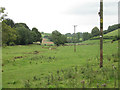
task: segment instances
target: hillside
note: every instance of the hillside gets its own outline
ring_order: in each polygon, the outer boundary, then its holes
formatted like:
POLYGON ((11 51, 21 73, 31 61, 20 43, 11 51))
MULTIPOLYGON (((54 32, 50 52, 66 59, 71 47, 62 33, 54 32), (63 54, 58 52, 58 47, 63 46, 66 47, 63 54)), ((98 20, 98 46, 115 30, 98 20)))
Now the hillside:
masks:
MULTIPOLYGON (((114 36, 118 36, 118 30, 119 30, 120 30, 120 29, 118 29, 117 30, 115 30, 106 34, 103 35, 103 43, 111 43, 112 39, 114 36)), ((80 43, 82 44, 99 44, 100 43, 99 38, 99 36, 95 36, 97 37, 94 37, 89 40, 87 40, 80 43)))
POLYGON ((118 29, 117 30, 115 30, 111 32, 104 35, 105 36, 118 36, 118 30, 119 30, 120 30, 120 29, 118 29))
MULTIPOLYGON (((119 30, 120 30, 120 29, 118 29, 117 30, 115 30, 106 34, 103 34, 103 39, 113 39, 114 36, 118 36, 118 30, 119 30)), ((99 36, 97 36, 90 39, 91 40, 95 40, 99 39, 99 36)))

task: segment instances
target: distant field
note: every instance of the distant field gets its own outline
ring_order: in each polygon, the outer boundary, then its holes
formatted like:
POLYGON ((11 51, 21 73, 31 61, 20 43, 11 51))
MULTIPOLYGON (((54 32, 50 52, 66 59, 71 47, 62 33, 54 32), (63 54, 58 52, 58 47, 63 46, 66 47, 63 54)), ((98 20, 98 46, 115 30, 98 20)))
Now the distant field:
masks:
POLYGON ((104 35, 105 36, 118 36, 118 30, 120 30, 120 29, 118 29, 116 30, 111 32, 104 35))
MULTIPOLYGON (((81 44, 100 44, 100 40, 88 40, 86 41, 79 43, 81 44)), ((110 39, 103 39, 103 43, 105 44, 106 43, 111 43, 112 40, 110 39)))
POLYGON ((50 33, 46 33, 42 34, 43 39, 44 37, 45 36, 50 36, 52 34, 50 33))
MULTIPOLYGON (((103 34, 103 37, 104 39, 107 38, 109 39, 114 36, 118 36, 118 31, 120 31, 120 29, 116 29, 118 30, 115 30, 106 34, 103 34)), ((93 39, 99 39, 99 36, 95 36, 97 37, 90 38, 93 39)))
POLYGON ((3 57, 3 73, 2 71, 3 79, 3 88, 57 88, 82 88, 86 87, 93 88, 101 87, 110 88, 118 87, 117 73, 118 65, 117 67, 118 63, 117 55, 118 45, 117 41, 113 43, 108 42, 104 43, 103 51, 104 53, 104 68, 100 69, 99 66, 99 40, 93 41, 92 40, 90 41, 82 42, 88 44, 88 45, 81 45, 77 46, 77 52, 74 52, 73 46, 59 46, 61 47, 51 46, 30 45, 22 46, 21 45, 15 46, 8 46, 4 48, 3 49, 2 53, 3 53, 2 59, 3 57), (89 45, 89 43, 94 43, 91 45, 92 44, 89 45))

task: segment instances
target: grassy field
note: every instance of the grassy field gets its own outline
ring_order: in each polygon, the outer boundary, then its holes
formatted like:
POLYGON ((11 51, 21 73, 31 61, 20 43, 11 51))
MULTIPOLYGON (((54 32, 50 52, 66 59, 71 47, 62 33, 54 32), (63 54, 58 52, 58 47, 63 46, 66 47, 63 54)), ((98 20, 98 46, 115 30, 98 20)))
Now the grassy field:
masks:
MULTIPOLYGON (((106 34, 103 34, 103 37, 105 41, 107 37, 108 40, 109 39, 113 39, 114 36, 118 36, 118 34, 120 30, 120 29, 116 29, 118 30, 115 30, 106 34)), ((98 36, 91 38, 91 40, 96 40, 94 39, 98 40, 99 38, 99 36, 98 36)))
POLYGON ((111 88, 118 87, 117 73, 118 65, 117 53, 118 47, 118 43, 117 41, 113 43, 108 42, 104 43, 104 66, 103 68, 99 68, 99 45, 98 41, 90 40, 92 41, 88 41, 84 42, 89 44, 88 45, 81 45, 77 46, 77 52, 73 52, 73 46, 59 46, 61 47, 49 46, 32 45, 20 46, 22 45, 14 46, 8 46, 4 48, 3 49, 2 53, 3 63, 2 65, 3 69, 2 76, 3 74, 3 88, 56 88, 54 87, 61 88, 89 88, 107 88, 107 87, 111 88), (93 43, 91 42, 95 43, 91 45, 90 42, 93 43))
POLYGON ((111 32, 104 35, 105 36, 118 36, 118 32, 120 29, 116 29, 118 30, 115 30, 111 32))

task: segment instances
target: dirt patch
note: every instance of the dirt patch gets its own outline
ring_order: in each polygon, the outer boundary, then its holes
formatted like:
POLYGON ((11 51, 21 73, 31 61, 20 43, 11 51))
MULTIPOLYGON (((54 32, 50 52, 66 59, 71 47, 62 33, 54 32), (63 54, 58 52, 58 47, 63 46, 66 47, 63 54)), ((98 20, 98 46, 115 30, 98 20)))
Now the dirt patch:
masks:
POLYGON ((14 57, 14 59, 24 58, 22 57, 24 56, 16 56, 18 57, 14 57))
POLYGON ((4 66, 4 64, 1 65, 4 66))
POLYGON ((56 50, 56 48, 51 48, 50 46, 49 50, 56 50))
POLYGON ((34 51, 32 52, 27 52, 23 54, 37 54, 41 52, 37 51, 34 51))
POLYGON ((17 56, 13 58, 15 59, 13 60, 23 58, 28 56, 17 56))
POLYGON ((37 54, 39 53, 39 51, 35 51, 32 53, 37 54))

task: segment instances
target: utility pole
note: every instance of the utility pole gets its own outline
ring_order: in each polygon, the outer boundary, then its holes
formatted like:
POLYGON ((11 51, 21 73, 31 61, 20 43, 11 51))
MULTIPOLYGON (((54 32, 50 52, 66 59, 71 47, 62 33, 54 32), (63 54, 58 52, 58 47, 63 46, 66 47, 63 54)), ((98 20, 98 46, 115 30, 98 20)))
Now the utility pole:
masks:
POLYGON ((76 52, 76 47, 75 36, 75 32, 77 25, 74 25, 74 52, 76 52))
POLYGON ((99 14, 100 18, 100 68, 103 67, 103 0, 100 0, 100 10, 99 14))

